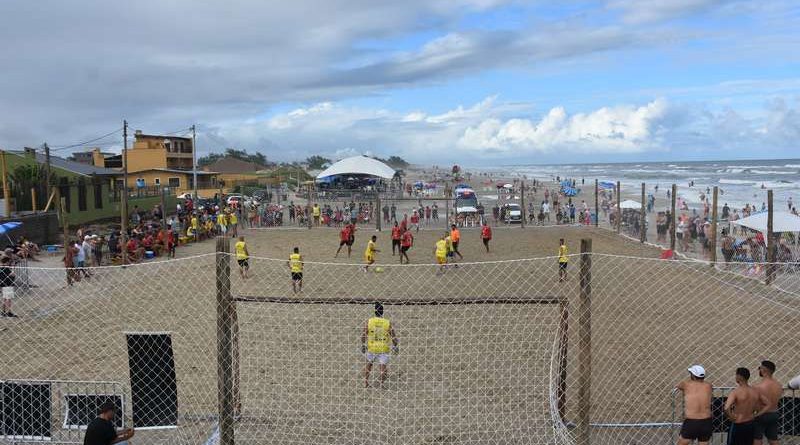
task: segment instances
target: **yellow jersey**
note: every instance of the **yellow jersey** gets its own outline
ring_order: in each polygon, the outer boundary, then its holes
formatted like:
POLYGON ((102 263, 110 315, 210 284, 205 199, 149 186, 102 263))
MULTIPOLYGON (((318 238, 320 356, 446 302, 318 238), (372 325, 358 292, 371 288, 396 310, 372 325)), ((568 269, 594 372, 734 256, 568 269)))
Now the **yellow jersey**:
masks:
POLYGON ((217 223, 218 225, 223 226, 227 225, 227 222, 226 217, 224 213, 221 213, 217 215, 217 223))
POLYGON ((374 257, 376 246, 375 248, 375 243, 371 240, 367 243, 367 247, 365 251, 365 256, 369 258, 374 257))
POLYGON ((380 317, 373 317, 368 320, 367 329, 367 347, 368 352, 375 354, 391 352, 390 351, 391 334, 390 336, 391 325, 388 319, 380 317))
POLYGON ((235 244, 235 251, 237 260, 240 260, 247 259, 249 256, 246 251, 246 245, 244 241, 237 241, 235 244))
POLYGON ((231 225, 236 225, 238 222, 238 218, 235 212, 229 215, 229 220, 231 225))
POLYGON ((191 227, 196 230, 198 227, 198 221, 197 217, 192 217, 191 220, 191 227))
POLYGON ((568 261, 568 249, 566 245, 562 245, 560 246, 559 247, 559 253, 558 262, 561 263, 567 263, 568 261))
POLYGON ((298 273, 302 272, 303 268, 302 258, 300 254, 296 253, 290 254, 289 262, 292 273, 298 273))
POLYGON ((312 208, 313 216, 315 217, 319 217, 321 211, 319 206, 315 206, 312 208))
POLYGON ((447 253, 447 242, 444 240, 440 240, 436 242, 436 256, 439 257, 445 257, 447 253))
POLYGON ((453 251, 452 239, 449 235, 445 238, 446 252, 448 252, 448 253, 453 251))

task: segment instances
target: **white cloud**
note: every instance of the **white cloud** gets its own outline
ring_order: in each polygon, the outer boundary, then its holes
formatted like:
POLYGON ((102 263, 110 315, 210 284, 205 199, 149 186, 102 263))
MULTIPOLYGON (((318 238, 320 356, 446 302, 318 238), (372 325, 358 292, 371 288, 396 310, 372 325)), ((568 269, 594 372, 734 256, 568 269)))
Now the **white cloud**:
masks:
POLYGON ((730 3, 730 0, 650 0, 642 1, 620 0, 612 0, 607 3, 609 8, 621 10, 626 21, 632 23, 649 23, 671 19, 704 11, 726 3, 730 3))

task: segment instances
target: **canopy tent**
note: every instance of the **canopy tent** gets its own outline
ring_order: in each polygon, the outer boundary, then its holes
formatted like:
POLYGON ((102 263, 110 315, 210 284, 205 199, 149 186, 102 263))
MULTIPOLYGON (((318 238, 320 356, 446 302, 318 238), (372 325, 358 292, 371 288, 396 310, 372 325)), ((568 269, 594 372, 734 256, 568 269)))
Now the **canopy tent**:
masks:
POLYGON ((321 172, 317 176, 317 180, 333 176, 343 176, 362 175, 373 176, 391 180, 395 174, 395 170, 382 162, 375 159, 364 156, 355 156, 340 160, 321 172))
POLYGON ((638 202, 633 200, 625 200, 620 203, 620 208, 623 209, 640 209, 642 208, 641 203, 638 202))
MULTIPOLYGON (((773 213, 773 232, 800 232, 800 217, 788 212, 779 211, 773 213)), ((752 215, 748 217, 731 222, 731 223, 752 229, 763 233, 767 233, 767 226, 768 212, 764 211, 752 215)))

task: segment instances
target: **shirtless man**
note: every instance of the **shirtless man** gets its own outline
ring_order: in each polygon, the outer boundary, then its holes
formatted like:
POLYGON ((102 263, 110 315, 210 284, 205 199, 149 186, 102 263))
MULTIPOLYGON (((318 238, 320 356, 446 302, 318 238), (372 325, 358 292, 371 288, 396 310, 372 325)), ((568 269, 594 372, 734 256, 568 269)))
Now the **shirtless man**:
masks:
POLYGON ((676 388, 684 393, 684 420, 677 445, 687 445, 696 440, 700 444, 708 444, 713 434, 713 429, 711 409, 712 393, 712 385, 704 381, 705 375, 705 369, 699 365, 694 365, 688 368, 689 378, 680 382, 676 388))
POLYGON ((769 403, 766 397, 748 384, 750 373, 748 369, 740 367, 736 371, 736 378, 737 387, 729 394, 724 406, 724 411, 732 423, 728 436, 728 445, 753 445, 754 435, 754 419, 765 413, 769 403))
POLYGON ((754 438, 753 445, 762 445, 763 441, 763 435, 767 438, 769 445, 779 445, 779 439, 778 430, 779 424, 778 403, 783 393, 783 389, 780 383, 773 377, 776 367, 774 363, 768 360, 764 360, 758 368, 761 381, 752 387, 758 392, 766 398, 768 402, 764 413, 755 419, 754 438))

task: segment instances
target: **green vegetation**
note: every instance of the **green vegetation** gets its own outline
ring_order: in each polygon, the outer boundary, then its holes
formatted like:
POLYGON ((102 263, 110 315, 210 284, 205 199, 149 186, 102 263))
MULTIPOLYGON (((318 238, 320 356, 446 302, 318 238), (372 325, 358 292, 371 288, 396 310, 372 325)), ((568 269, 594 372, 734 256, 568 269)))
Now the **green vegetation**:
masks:
POLYGON ((266 167, 270 166, 270 163, 264 155, 260 152, 250 153, 245 150, 240 150, 232 148, 228 148, 222 153, 211 153, 198 159, 198 166, 203 167, 212 164, 217 161, 226 157, 230 157, 244 161, 254 163, 266 167))
POLYGON ((307 158, 306 161, 309 169, 314 170, 323 169, 326 164, 330 164, 332 161, 329 159, 319 155, 314 155, 307 158))

